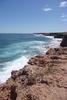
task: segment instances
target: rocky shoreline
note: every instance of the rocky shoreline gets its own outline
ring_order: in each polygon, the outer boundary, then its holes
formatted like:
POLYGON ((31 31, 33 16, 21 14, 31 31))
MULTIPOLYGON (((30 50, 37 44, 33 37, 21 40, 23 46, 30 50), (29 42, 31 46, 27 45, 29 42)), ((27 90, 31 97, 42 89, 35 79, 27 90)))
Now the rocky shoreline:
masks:
MULTIPOLYGON (((61 48, 56 48, 48 50, 48 52, 47 53, 43 55, 39 55, 34 57, 29 60, 28 65, 27 65, 22 69, 21 69, 18 71, 12 71, 11 76, 6 82, 6 83, 1 84, 0 87, 0 100, 67 100, 67 47, 60 47, 61 48)), ((63 43, 61 43, 61 45, 67 43, 65 42, 63 43)), ((65 38, 64 38, 62 42, 65 41, 65 38)), ((66 46, 67 46, 67 44, 65 45, 66 46)))
POLYGON ((4 84, 0 85, 0 100, 67 100, 67 47, 63 47, 65 48, 56 48, 48 50, 49 51, 45 54, 47 55, 39 55, 35 57, 30 59, 27 66, 26 66, 22 69, 21 69, 18 71, 12 71, 11 75, 11 79, 10 77, 4 84))
POLYGON ((62 38, 63 39, 60 45, 61 46, 63 47, 67 47, 67 32, 55 32, 57 33, 53 32, 55 33, 34 33, 36 34, 40 35, 39 34, 47 36, 54 36, 54 38, 62 38))
POLYGON ((41 34, 47 36, 54 36, 54 38, 62 38, 67 36, 67 32, 53 32, 55 33, 52 32, 50 33, 33 33, 36 34, 41 34))

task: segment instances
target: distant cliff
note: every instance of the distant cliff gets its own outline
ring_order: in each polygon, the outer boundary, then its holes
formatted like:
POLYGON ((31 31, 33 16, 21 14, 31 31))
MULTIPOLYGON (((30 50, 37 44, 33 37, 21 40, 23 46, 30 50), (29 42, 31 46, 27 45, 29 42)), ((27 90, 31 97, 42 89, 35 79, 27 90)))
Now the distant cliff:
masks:
POLYGON ((54 36, 56 38, 62 38, 67 35, 67 32, 56 32, 52 33, 34 33, 36 34, 40 34, 48 36, 54 36))
POLYGON ((54 36, 54 38, 62 38, 63 39, 60 45, 60 46, 65 47, 67 47, 67 32, 59 32, 55 33, 38 33, 36 34, 41 34, 47 36, 54 36))

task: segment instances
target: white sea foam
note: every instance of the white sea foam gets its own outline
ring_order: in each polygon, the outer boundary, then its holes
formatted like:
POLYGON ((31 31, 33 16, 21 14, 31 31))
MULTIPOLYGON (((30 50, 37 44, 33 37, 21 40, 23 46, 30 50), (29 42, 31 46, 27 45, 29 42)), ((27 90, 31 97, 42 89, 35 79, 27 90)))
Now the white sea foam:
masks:
POLYGON ((6 81, 11 75, 11 71, 14 70, 18 70, 22 68, 27 64, 28 60, 28 58, 27 58, 23 56, 23 57, 20 58, 10 62, 4 63, 5 65, 5 67, 1 73, 0 71, 0 83, 2 83, 6 81))
POLYGON ((39 37, 44 37, 44 35, 40 34, 34 34, 34 36, 39 37))
POLYGON ((53 37, 49 37, 51 36, 47 37, 48 38, 47 41, 42 40, 44 41, 40 41, 34 40, 36 41, 31 41, 16 43, 12 44, 6 47, 4 50, 2 57, 6 56, 7 57, 8 57, 19 54, 20 55, 21 55, 23 56, 17 59, 15 56, 15 60, 8 62, 3 63, 5 62, 2 63, 4 64, 0 63, 0 64, 4 66, 2 69, 2 71, 0 71, 0 82, 2 83, 6 81, 11 75, 11 71, 14 70, 18 70, 24 67, 27 63, 29 59, 30 58, 35 55, 39 54, 40 53, 44 53, 50 48, 59 47, 59 45, 62 39, 57 38, 59 39, 57 39, 53 37))
POLYGON ((49 46, 51 48, 61 47, 60 46, 60 44, 62 40, 61 38, 56 38, 52 39, 52 40, 49 46))
POLYGON ((52 39, 53 38, 54 40, 54 36, 44 36, 47 38, 51 38, 52 39))

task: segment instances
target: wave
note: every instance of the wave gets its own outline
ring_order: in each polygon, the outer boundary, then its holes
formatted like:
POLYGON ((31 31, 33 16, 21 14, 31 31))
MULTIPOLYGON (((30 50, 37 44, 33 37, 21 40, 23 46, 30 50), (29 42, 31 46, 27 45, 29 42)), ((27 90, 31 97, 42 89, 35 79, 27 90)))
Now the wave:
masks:
POLYGON ((54 36, 47 36, 43 35, 47 38, 54 39, 54 36))
POLYGON ((49 48, 55 48, 60 47, 60 44, 62 40, 61 38, 56 38, 52 39, 52 40, 50 44, 49 48))
POLYGON ((34 34, 34 36, 39 37, 43 37, 51 39, 55 37, 53 36, 48 36, 41 34, 34 34))
POLYGON ((44 35, 40 34, 36 33, 38 34, 33 34, 34 36, 39 37, 44 37, 44 35))
POLYGON ((6 81, 11 75, 11 71, 14 70, 18 70, 22 68, 26 65, 28 61, 31 57, 36 55, 38 54, 42 54, 46 53, 49 48, 52 48, 59 47, 59 45, 61 41, 61 39, 56 39, 52 37, 51 39, 49 35, 49 37, 43 37, 45 36, 41 37, 41 36, 38 38, 34 39, 34 41, 30 41, 28 40, 29 41, 25 41, 9 44, 11 45, 7 45, 4 49, 2 48, 0 48, 0 82, 2 83, 6 81))
POLYGON ((0 65, 4 65, 5 66, 1 72, 0 70, 0 83, 2 83, 6 81, 11 75, 12 70, 18 70, 24 67, 27 63, 29 59, 27 57, 23 56, 22 57, 13 61, 4 63, 0 65))

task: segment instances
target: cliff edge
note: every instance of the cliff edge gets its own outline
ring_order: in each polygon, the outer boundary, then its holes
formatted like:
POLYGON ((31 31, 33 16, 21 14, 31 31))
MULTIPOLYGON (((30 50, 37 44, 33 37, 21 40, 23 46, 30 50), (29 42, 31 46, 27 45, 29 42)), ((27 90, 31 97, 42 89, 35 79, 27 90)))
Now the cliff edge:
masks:
POLYGON ((67 47, 63 47, 65 48, 56 48, 48 50, 49 51, 45 54, 47 55, 39 55, 34 57, 29 60, 28 65, 18 71, 12 71, 11 75, 11 79, 10 77, 6 82, 6 83, 0 85, 0 100, 67 100, 67 47))
POLYGON ((60 45, 60 46, 65 47, 67 47, 67 35, 65 36, 64 36, 62 41, 60 45))

